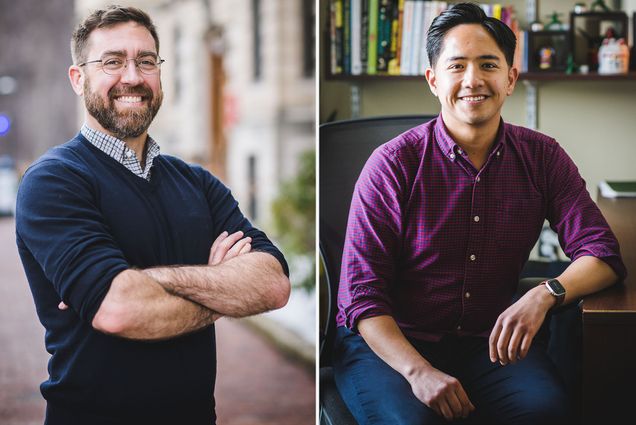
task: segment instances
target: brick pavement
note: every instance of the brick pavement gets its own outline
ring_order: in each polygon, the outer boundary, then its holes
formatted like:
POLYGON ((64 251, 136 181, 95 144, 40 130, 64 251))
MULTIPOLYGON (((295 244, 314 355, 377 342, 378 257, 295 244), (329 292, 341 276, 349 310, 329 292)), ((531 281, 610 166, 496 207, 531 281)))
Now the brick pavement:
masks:
MULTIPOLYGON (((217 326, 218 358, 218 373, 216 389, 218 425, 308 425, 314 423, 315 399, 314 375, 305 368, 288 359, 250 329, 237 320, 222 319, 217 326)), ((0 318, 0 425, 39 425, 43 424, 44 402, 39 392, 39 385, 46 377, 46 364, 48 357, 43 344, 43 329, 37 319, 30 292, 15 248, 14 223, 12 219, 0 219, 0 318)))

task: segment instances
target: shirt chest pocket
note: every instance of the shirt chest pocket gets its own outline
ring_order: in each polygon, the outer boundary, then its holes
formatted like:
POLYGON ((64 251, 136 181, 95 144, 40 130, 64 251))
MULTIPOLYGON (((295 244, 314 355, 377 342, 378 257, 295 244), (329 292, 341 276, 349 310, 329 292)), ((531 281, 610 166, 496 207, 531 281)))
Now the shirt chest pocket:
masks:
POLYGON ((506 257, 513 256, 527 255, 534 245, 539 235, 545 219, 545 212, 543 198, 538 197, 518 198, 501 198, 497 200, 496 220, 494 231, 495 239, 501 255, 506 257))

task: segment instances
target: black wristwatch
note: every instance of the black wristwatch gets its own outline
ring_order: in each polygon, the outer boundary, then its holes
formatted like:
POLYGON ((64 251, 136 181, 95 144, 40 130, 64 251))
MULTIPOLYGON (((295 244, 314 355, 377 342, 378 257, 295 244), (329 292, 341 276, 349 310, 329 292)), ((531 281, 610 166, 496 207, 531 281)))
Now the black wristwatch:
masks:
POLYGON ((560 306, 563 302, 566 294, 566 290, 557 279, 549 279, 543 283, 552 296, 556 297, 556 304, 554 307, 560 306))

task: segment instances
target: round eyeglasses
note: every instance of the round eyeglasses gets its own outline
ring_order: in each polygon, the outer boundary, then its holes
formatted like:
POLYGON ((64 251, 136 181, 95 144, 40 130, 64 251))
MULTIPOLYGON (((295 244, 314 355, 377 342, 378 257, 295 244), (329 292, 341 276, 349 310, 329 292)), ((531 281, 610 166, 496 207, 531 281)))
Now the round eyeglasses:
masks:
POLYGON ((127 59, 123 57, 105 57, 98 60, 89 61, 76 65, 80 67, 97 62, 101 64, 101 68, 107 75, 121 75, 127 67, 128 61, 134 61, 136 66, 141 73, 148 75, 158 74, 161 64, 165 62, 162 58, 149 55, 139 57, 127 59))

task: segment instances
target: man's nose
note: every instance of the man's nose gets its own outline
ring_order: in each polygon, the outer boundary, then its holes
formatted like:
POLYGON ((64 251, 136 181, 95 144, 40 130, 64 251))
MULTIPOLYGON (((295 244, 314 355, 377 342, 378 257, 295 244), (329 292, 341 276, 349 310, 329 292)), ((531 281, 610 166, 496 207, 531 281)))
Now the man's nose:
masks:
POLYGON ((467 65, 466 69, 463 76, 463 85, 466 87, 477 87, 483 84, 483 77, 481 73, 481 69, 476 65, 467 65))
POLYGON ((135 59, 127 59, 121 74, 121 81, 128 84, 133 85, 137 85, 143 81, 143 77, 136 63, 135 59))

